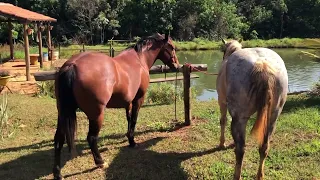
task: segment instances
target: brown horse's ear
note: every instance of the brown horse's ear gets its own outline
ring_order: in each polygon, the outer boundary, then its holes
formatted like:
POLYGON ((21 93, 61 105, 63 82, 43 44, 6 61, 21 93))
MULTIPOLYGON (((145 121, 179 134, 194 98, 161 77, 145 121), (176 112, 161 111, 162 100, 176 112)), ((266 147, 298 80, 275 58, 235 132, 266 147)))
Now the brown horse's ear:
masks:
POLYGON ((238 41, 240 43, 244 40, 241 38, 239 38, 238 41))
POLYGON ((221 37, 223 44, 224 44, 228 43, 222 38, 221 37))

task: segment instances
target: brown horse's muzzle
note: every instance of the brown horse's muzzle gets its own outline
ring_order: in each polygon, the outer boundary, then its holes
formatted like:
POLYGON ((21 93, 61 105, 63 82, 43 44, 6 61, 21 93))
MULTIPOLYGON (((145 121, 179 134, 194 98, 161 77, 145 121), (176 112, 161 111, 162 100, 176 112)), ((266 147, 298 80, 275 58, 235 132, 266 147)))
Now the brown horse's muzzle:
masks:
POLYGON ((179 66, 179 64, 175 63, 171 63, 173 64, 168 65, 170 69, 174 72, 176 72, 178 70, 179 66))

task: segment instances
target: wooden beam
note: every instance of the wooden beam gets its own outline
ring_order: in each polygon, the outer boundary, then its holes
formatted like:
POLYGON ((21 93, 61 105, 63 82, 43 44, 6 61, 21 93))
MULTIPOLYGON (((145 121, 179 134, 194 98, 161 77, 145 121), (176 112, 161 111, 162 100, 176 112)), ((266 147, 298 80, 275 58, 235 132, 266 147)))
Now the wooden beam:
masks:
MULTIPOLYGON (((166 73, 171 73, 175 72, 171 70, 168 66, 162 65, 155 65, 154 67, 153 65, 149 71, 150 74, 160 74, 165 72, 166 73)), ((206 71, 207 71, 207 64, 192 64, 191 72, 206 71)), ((178 72, 182 72, 183 70, 183 66, 185 65, 179 65, 178 70, 178 72)))
MULTIPOLYGON (((55 75, 56 71, 47 71, 45 72, 38 72, 34 74, 35 77, 37 81, 43 81, 50 80, 54 80, 54 73, 55 75)), ((151 74, 160 74, 165 72, 169 73, 174 72, 169 69, 170 68, 163 66, 165 65, 154 65, 156 66, 152 66, 149 72, 151 74), (161 70, 163 69, 164 71, 161 70)), ((198 69, 202 71, 206 71, 207 67, 207 64, 192 64, 191 63, 192 67, 196 67, 198 69)), ((179 70, 179 72, 182 72, 182 67, 184 66, 180 65, 179 70)), ((199 71, 195 71, 197 70, 191 68, 191 72, 197 72, 199 71)), ((58 67, 57 69, 59 69, 58 67)))
POLYGON ((37 23, 37 31, 38 39, 39 43, 38 41, 39 49, 39 54, 40 64, 40 68, 43 68, 43 58, 42 43, 42 39, 41 30, 40 23, 37 23))
POLYGON ((35 78, 36 81, 44 81, 51 80, 55 80, 56 71, 44 71, 42 72, 37 72, 33 74, 35 78))
POLYGON ((28 81, 32 80, 30 78, 30 63, 29 48, 29 41, 27 31, 28 26, 27 23, 25 23, 23 24, 24 28, 24 41, 25 55, 26 71, 26 80, 28 81))
POLYGON ((11 20, 9 19, 8 23, 9 31, 9 37, 10 51, 10 59, 13 60, 14 58, 14 53, 13 40, 12 29, 13 29, 11 20))
POLYGON ((190 79, 191 67, 189 66, 183 66, 184 88, 184 103, 185 121, 185 125, 187 125, 187 126, 191 124, 191 114, 190 103, 191 91, 190 86, 191 88, 190 79))

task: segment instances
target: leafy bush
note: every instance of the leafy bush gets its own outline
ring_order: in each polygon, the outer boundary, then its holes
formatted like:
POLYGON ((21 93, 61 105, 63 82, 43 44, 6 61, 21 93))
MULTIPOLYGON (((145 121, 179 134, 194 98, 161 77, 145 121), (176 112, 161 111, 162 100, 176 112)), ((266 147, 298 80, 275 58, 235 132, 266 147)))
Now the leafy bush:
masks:
POLYGON ((309 93, 309 95, 314 96, 320 96, 320 83, 316 83, 313 87, 309 93))
POLYGON ((55 98, 55 91, 54 82, 56 81, 52 80, 50 81, 46 81, 38 83, 39 91, 37 94, 37 96, 47 96, 53 98, 55 98))
MULTIPOLYGON (((147 104, 171 104, 175 102, 175 93, 176 95, 177 101, 179 101, 183 100, 184 94, 182 85, 177 87, 177 92, 175 92, 175 85, 170 83, 164 83, 166 82, 163 83, 151 84, 148 89, 147 95, 146 96, 146 100, 145 100, 147 104)), ((191 88, 191 97, 192 99, 196 98, 196 93, 195 89, 191 88)))

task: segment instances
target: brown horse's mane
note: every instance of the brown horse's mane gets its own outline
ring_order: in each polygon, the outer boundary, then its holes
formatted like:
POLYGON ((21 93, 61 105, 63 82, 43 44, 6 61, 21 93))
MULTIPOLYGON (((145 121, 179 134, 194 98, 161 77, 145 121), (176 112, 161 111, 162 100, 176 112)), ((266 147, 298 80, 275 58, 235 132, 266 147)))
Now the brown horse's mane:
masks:
MULTIPOLYGON (((154 34, 150 36, 144 37, 143 37, 135 44, 130 46, 125 49, 128 50, 133 48, 136 52, 141 52, 144 46, 147 45, 148 42, 151 42, 153 44, 157 42, 160 42, 164 40, 164 36, 161 35, 157 33, 154 34)), ((155 46, 153 46, 149 49, 151 49, 155 46)))

